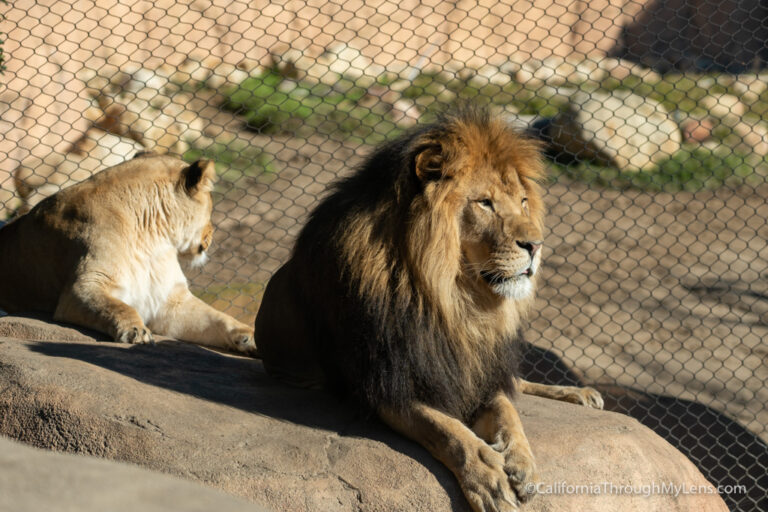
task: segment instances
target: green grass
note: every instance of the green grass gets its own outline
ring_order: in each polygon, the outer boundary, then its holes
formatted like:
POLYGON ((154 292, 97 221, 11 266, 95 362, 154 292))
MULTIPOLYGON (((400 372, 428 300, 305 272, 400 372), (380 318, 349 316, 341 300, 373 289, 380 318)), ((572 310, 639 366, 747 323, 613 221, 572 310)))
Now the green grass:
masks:
POLYGON ((532 115, 546 117, 552 117, 565 108, 566 104, 564 97, 550 97, 541 94, 541 90, 527 87, 511 79, 505 84, 488 83, 486 79, 471 76, 467 78, 441 73, 421 73, 402 92, 403 97, 426 104, 426 113, 434 113, 445 108, 445 105, 456 101, 469 100, 478 104, 509 108, 523 115, 532 115), (434 98, 438 101, 424 102, 424 98, 434 98))
POLYGON ((237 182, 242 176, 255 177, 260 177, 266 174, 270 175, 275 174, 274 157, 258 147, 250 146, 243 142, 232 142, 228 144, 214 143, 204 148, 192 147, 184 153, 183 159, 188 162, 193 162, 199 159, 204 158, 213 160, 216 164, 217 173, 220 178, 228 182, 237 182))
POLYGON ((674 192, 683 190, 688 191, 696 191, 704 189, 714 189, 724 186, 754 185, 766 182, 766 177, 755 171, 754 166, 747 162, 745 157, 736 153, 731 153, 722 155, 704 148, 697 148, 680 151, 659 163, 655 169, 634 172, 605 167, 601 167, 583 163, 578 165, 566 166, 554 165, 552 175, 554 180, 564 177, 592 185, 621 189, 631 188, 652 191, 674 192))
MULTIPOLYGON (((653 99, 660 102, 670 111, 677 110, 683 112, 704 115, 708 113, 707 109, 700 105, 701 100, 708 96, 726 94, 738 97, 742 96, 733 84, 737 77, 715 73, 669 73, 655 81, 647 80, 633 75, 621 81, 610 78, 603 81, 599 86, 599 90, 608 91, 622 89, 631 91, 636 94, 653 99)), ((757 100, 749 106, 749 110, 745 117, 755 120, 761 119, 768 121, 768 91, 764 91, 757 100)))
POLYGON ((621 81, 609 79, 601 84, 601 89, 606 91, 617 90, 629 90, 635 94, 659 101, 668 111, 679 110, 685 112, 695 112, 698 108, 698 102, 710 94, 721 93, 726 90, 716 84, 708 89, 698 86, 701 76, 675 75, 666 75, 660 80, 656 82, 643 81, 641 78, 633 76, 621 81))
POLYGON ((259 133, 272 134, 284 133, 296 136, 306 136, 318 132, 331 135, 340 134, 345 137, 353 137, 367 143, 376 143, 395 136, 400 130, 387 116, 387 106, 368 95, 368 90, 359 86, 353 81, 342 77, 333 85, 297 81, 284 76, 274 69, 268 69, 257 75, 250 77, 237 86, 225 90, 223 107, 243 117, 248 128, 259 133))
MULTIPOLYGON (((266 134, 285 134, 304 137, 317 133, 355 139, 368 144, 375 144, 399 135, 404 128, 393 122, 389 114, 392 106, 372 93, 373 89, 360 86, 358 82, 341 76, 333 85, 296 80, 284 76, 277 69, 269 69, 250 77, 237 86, 224 90, 223 108, 242 116, 248 129, 266 134)), ((422 73, 403 87, 397 88, 402 98, 416 102, 422 108, 425 120, 455 101, 468 100, 487 105, 510 106, 525 115, 553 116, 565 107, 564 99, 544 97, 512 80, 503 85, 493 84, 476 77, 463 78, 445 73, 422 73)), ((383 76, 374 84, 380 94, 399 82, 393 76, 383 76)))
MULTIPOLYGON (((291 79, 273 68, 248 78, 238 86, 225 90, 224 107, 242 116, 250 129, 263 133, 307 137, 317 132, 374 145, 397 135, 404 129, 392 121, 389 115, 391 105, 381 100, 360 82, 340 76, 337 82, 331 85, 291 79)), ((631 172, 585 164, 566 166, 554 165, 554 175, 612 188, 634 188, 652 191, 698 190, 766 181, 762 170, 755 172, 754 160, 726 149, 714 151, 699 147, 680 151, 661 162, 653 169, 631 172)), ((408 83, 392 75, 383 75, 373 85, 380 96, 383 90, 392 89, 405 99, 415 102, 423 111, 422 122, 428 121, 447 104, 463 100, 509 108, 523 115, 553 117, 566 107, 567 99, 553 88, 531 88, 510 79, 507 83, 490 83, 484 78, 465 74, 421 73, 408 83)), ((630 76, 623 80, 608 79, 599 84, 582 84, 582 88, 592 91, 625 89, 661 102, 666 109, 705 114, 699 103, 706 95, 728 93, 729 89, 716 74, 681 74, 677 73, 651 80, 630 76)), ((270 156, 261 154, 247 155, 240 149, 214 147, 207 154, 235 171, 252 172, 254 167, 270 173, 270 156)))

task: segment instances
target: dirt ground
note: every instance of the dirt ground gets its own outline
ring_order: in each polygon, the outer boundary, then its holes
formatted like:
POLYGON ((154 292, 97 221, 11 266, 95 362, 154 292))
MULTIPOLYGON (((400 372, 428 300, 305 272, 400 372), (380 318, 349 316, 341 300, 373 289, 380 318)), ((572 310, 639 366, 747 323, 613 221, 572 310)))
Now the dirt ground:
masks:
MULTIPOLYGON (((546 250, 538 305, 525 334, 527 341, 557 354, 588 382, 629 387, 651 393, 696 401, 725 413, 768 442, 768 367, 765 363, 768 344, 768 188, 672 194, 608 190, 562 180, 548 187, 546 250)), ((272 173, 221 183, 214 217, 218 228, 212 261, 192 282, 214 304, 249 322, 253 320, 264 284, 289 254, 292 242, 306 216, 331 181, 347 172, 371 149, 354 142, 341 143, 323 137, 307 140, 253 135, 249 141, 275 156, 272 173)))

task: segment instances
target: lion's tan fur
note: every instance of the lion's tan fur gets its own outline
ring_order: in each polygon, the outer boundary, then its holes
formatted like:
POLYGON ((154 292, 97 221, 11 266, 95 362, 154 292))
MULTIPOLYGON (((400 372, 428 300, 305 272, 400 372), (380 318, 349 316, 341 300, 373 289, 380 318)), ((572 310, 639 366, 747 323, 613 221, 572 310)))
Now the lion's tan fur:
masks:
POLYGON ((337 183, 331 193, 317 206, 298 238, 291 259, 270 279, 256 321, 256 335, 266 368, 274 376, 304 385, 324 382, 341 389, 406 436, 418 441, 454 472, 473 510, 517 511, 516 505, 531 498, 536 477, 533 456, 510 395, 514 388, 598 406, 594 393, 568 388, 549 390, 516 378, 516 333, 531 306, 541 258, 544 208, 538 181, 543 175, 537 144, 515 133, 504 121, 481 109, 467 108, 443 116, 434 124, 418 128, 378 148, 350 177, 337 183))
MULTIPOLYGON (((440 144, 447 164, 451 166, 452 180, 437 182, 430 197, 416 196, 411 206, 412 217, 407 227, 407 247, 409 273, 401 273, 399 282, 391 282, 389 255, 391 248, 373 234, 375 222, 384 212, 376 211, 351 219, 343 236, 343 252, 353 278, 361 287, 361 295, 415 305, 446 330, 448 339, 455 343, 454 349, 466 364, 481 372, 485 364, 483 345, 515 335, 534 300, 509 301, 479 297, 469 282, 475 278, 464 273, 457 215, 463 203, 468 182, 483 182, 501 170, 518 175, 527 195, 536 226, 542 229, 544 209, 538 182, 544 175, 537 143, 516 134, 500 119, 495 119, 487 126, 482 127, 470 122, 456 122, 451 132, 436 134, 427 133, 413 144, 425 146, 440 144)), ((382 206, 385 211, 390 205, 382 206)))
POLYGON ((29 212, 0 230, 0 307, 10 312, 37 311, 52 313, 54 318, 103 331, 120 341, 147 342, 153 339, 149 330, 203 344, 235 349, 252 348, 250 329, 230 317, 207 306, 191 295, 178 260, 204 260, 204 251, 210 243, 212 228, 210 221, 212 206, 211 193, 215 173, 212 162, 200 162, 190 165, 176 158, 157 156, 144 156, 103 171, 86 180, 44 200, 29 212))

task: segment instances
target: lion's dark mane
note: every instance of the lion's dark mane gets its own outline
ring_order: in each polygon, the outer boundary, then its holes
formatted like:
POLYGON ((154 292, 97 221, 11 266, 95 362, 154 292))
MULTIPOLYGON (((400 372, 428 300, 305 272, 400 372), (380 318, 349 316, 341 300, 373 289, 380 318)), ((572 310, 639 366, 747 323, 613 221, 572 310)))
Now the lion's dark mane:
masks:
MULTIPOLYGON (((378 148, 353 175, 338 182, 313 212, 298 238, 290 266, 301 289, 299 293, 315 339, 316 357, 321 361, 330 385, 346 392, 366 407, 375 410, 382 405, 401 410, 410 403, 421 402, 468 421, 493 393, 503 389, 511 394, 518 360, 517 345, 513 336, 503 339, 489 340, 483 354, 483 372, 469 372, 444 329, 426 312, 423 295, 413 284, 407 300, 399 299, 393 288, 407 268, 404 262, 406 248, 404 236, 408 228, 411 202, 421 193, 421 184, 414 172, 415 141, 425 132, 446 129, 439 123, 414 130, 378 148), (377 269, 388 274, 389 289, 380 294, 363 293, 354 270, 343 257, 344 245, 342 241, 353 221, 367 215, 373 221, 372 238, 387 248, 385 268, 377 269)), ((487 113, 475 113, 475 123, 487 119, 487 113)))

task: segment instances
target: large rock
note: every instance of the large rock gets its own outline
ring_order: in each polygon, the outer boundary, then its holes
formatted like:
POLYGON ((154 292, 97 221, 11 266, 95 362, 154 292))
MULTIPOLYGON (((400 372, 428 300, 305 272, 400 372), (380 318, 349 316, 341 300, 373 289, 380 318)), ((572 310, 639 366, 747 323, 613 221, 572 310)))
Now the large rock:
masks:
MULTIPOLYGON (((155 346, 133 346, 97 341, 100 337, 36 320, 8 317, 0 319, 0 433, 36 446, 82 453, 130 462, 206 483, 281 511, 465 511, 469 509, 453 476, 422 448, 394 433, 373 419, 365 418, 323 392, 288 388, 269 380, 258 360, 225 355, 166 339, 155 346)), ((709 488, 709 484, 688 459, 648 429, 626 416, 523 396, 516 401, 538 462, 544 493, 523 509, 527 511, 617 510, 628 511, 719 511, 727 509, 717 494, 655 494, 653 486, 673 484, 709 488), (568 485, 587 485, 592 494, 568 494, 568 485), (637 494, 625 494, 633 486, 637 494)))
POLYGON ((581 160, 593 160, 601 164, 613 166, 621 170, 632 171, 652 169, 658 162, 670 157, 681 148, 682 137, 678 124, 659 102, 624 90, 617 90, 610 93, 577 91, 570 97, 568 108, 555 119, 549 133, 556 148, 581 160))
POLYGON ((128 512, 140 510, 144 512, 172 512, 182 510, 186 512, 208 512, 214 509, 218 512, 258 512, 266 510, 248 502, 179 478, 157 473, 126 464, 77 455, 55 453, 29 447, 0 437, 0 510, 18 512, 38 512, 46 510, 61 512, 128 512))

